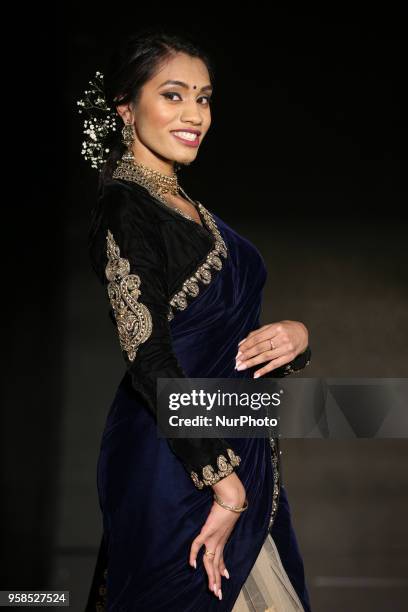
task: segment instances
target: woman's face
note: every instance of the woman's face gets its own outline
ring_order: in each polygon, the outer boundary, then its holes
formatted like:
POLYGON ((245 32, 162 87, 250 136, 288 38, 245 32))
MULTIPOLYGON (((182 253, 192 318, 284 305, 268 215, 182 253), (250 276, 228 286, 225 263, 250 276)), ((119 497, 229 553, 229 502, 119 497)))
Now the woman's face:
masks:
POLYGON ((124 121, 134 120, 135 138, 133 149, 136 160, 166 172, 173 168, 173 162, 187 165, 196 159, 199 147, 211 124, 210 98, 212 89, 207 68, 202 60, 183 53, 178 53, 162 65, 156 75, 143 86, 137 105, 133 109, 133 116, 129 106, 117 107, 124 121))

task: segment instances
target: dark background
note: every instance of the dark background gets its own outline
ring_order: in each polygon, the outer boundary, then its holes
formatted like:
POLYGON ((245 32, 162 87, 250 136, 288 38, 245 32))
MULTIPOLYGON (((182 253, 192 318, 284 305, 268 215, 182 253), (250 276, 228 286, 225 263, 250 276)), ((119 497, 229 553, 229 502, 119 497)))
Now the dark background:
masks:
MULTIPOLYGON (((184 189, 258 246, 268 266, 262 323, 286 319, 303 320, 309 329, 313 357, 306 376, 407 377, 407 339, 407 165, 406 94, 407 16, 400 3, 373 5, 339 3, 329 9, 291 4, 286 12, 257 4, 240 9, 237 5, 204 4, 158 4, 149 11, 140 4, 63 3, 22 9, 5 27, 13 35, 4 54, 5 113, 3 117, 4 151, 3 228, 3 336, 5 340, 2 424, 2 528, 1 589, 70 589, 73 610, 83 610, 99 542, 101 521, 96 492, 96 461, 104 420, 123 368, 101 289, 91 271, 86 252, 86 234, 96 189, 96 173, 81 156, 82 125, 76 104, 96 70, 102 70, 113 46, 140 25, 178 25, 206 47, 215 59, 216 75, 211 128, 195 162, 179 176, 184 189)), ((408 446, 406 440, 283 440, 284 477, 315 612, 402 610, 408 596, 407 470, 408 446)))

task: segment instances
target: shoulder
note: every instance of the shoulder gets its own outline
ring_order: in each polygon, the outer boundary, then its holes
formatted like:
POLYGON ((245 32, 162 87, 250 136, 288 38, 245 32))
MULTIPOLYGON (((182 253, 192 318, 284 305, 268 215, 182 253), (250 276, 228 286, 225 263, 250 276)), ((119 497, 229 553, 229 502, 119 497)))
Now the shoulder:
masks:
POLYGON ((145 223, 149 225, 156 223, 157 219, 155 208, 146 195, 145 190, 137 185, 121 179, 109 179, 103 186, 98 198, 99 208, 102 216, 106 221, 113 220, 125 222, 131 220, 140 224, 145 223))
POLYGON ((123 255, 137 252, 142 255, 147 251, 158 254, 163 251, 161 231, 156 220, 154 207, 141 189, 134 189, 132 184, 121 180, 114 179, 105 181, 97 196, 97 202, 92 214, 88 232, 88 248, 93 267, 102 278, 106 260, 108 231, 112 234, 123 255))

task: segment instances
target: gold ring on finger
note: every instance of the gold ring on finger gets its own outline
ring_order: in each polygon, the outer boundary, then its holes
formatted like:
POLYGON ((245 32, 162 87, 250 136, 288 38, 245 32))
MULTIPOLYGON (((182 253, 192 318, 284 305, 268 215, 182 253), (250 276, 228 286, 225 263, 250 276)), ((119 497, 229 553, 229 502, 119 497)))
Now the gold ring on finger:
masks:
POLYGON ((211 552, 207 550, 205 551, 205 555, 210 555, 215 556, 215 553, 213 552, 211 552))
POLYGON ((275 346, 272 339, 270 339, 271 349, 274 350, 275 348, 275 346))

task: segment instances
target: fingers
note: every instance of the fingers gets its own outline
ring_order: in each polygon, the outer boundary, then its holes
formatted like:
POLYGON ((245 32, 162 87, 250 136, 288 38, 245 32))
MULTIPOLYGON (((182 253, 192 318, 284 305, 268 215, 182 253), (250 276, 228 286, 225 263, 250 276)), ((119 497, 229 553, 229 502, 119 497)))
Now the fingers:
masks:
POLYGON ((220 574, 224 576, 228 579, 230 578, 229 572, 228 571, 225 565, 224 558, 223 559, 223 554, 222 551, 220 555, 219 568, 220 574))
MULTIPOLYGON (((293 338, 293 332, 294 326, 298 326, 302 327, 302 335, 308 334, 306 326, 300 322, 288 320, 284 320, 273 323, 266 324, 252 331, 238 343, 238 351, 242 350, 247 351, 257 344, 266 340, 272 339, 275 340, 279 336, 282 343, 284 344, 289 341, 292 336, 293 338), (291 333, 287 332, 292 329, 291 333)), ((306 339, 308 340, 308 335, 306 339)))
MULTIPOLYGON (((218 592, 220 584, 220 581, 217 582, 215 567, 214 560, 215 556, 211 555, 203 554, 203 563, 207 573, 208 579, 208 588, 213 591, 216 596, 218 596, 218 592)), ((215 553, 214 548, 211 548, 211 544, 207 542, 206 549, 211 552, 215 553)))
POLYGON ((253 350, 247 351, 238 357, 236 363, 237 370, 242 370, 257 365, 266 361, 271 362, 272 360, 272 369, 282 364, 277 361, 283 359, 283 364, 293 359, 296 354, 291 343, 280 344, 281 345, 275 349, 270 349, 270 343, 268 343, 268 349, 265 344, 265 349, 261 352, 257 352, 261 344, 257 345, 253 350), (252 352, 254 356, 250 356, 252 352))
POLYGON ((200 533, 200 535, 195 538, 192 543, 190 550, 189 562, 192 567, 197 568, 197 564, 196 559, 197 559, 197 555, 201 547, 204 543, 204 541, 200 533))
POLYGON ((285 365, 294 359, 296 355, 295 353, 287 353, 279 358, 273 360, 263 367, 255 371, 253 375, 254 378, 258 378, 260 376, 264 375, 269 372, 284 365, 285 365))
POLYGON ((215 594, 217 595, 220 600, 222 600, 221 580, 220 567, 219 567, 221 555, 221 546, 218 546, 215 551, 214 562, 213 566, 214 570, 215 580, 215 594))
POLYGON ((214 541, 207 539, 205 543, 203 538, 199 536, 196 537, 191 546, 189 560, 190 565, 195 568, 197 567, 197 554, 203 544, 205 545, 205 550, 213 553, 215 555, 203 554, 203 564, 207 574, 208 580, 208 589, 213 592, 215 596, 222 600, 222 592, 221 577, 223 576, 229 580, 229 574, 225 566, 223 555, 224 544, 222 543, 215 545, 214 541))
POLYGON ((279 323, 278 321, 278 323, 274 323, 266 324, 252 331, 243 339, 238 343, 238 346, 245 341, 250 340, 252 341, 253 338, 264 332, 268 327, 269 333, 269 335, 272 331, 275 335, 275 333, 279 333, 280 330, 281 332, 281 327, 279 323))
POLYGON ((245 340, 238 344, 237 358, 241 359, 242 356, 246 357, 250 357, 267 350, 271 348, 271 341, 272 339, 277 347, 280 344, 284 344, 287 340, 284 332, 278 332, 276 329, 274 330, 272 325, 268 325, 266 329, 260 328, 254 336, 249 335, 245 340))

